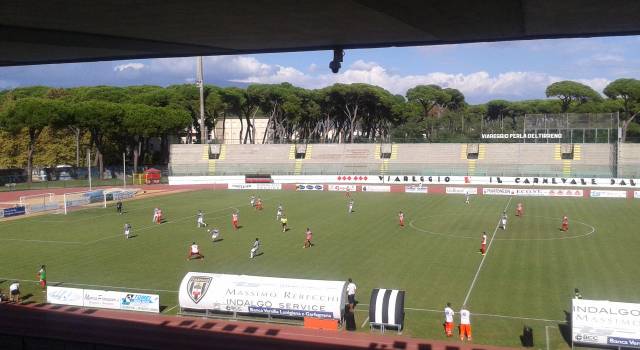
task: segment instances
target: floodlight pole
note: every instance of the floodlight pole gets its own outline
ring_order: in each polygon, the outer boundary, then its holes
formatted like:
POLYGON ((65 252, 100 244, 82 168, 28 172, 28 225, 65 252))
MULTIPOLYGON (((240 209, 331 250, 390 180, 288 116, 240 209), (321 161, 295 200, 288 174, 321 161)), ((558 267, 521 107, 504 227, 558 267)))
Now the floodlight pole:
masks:
POLYGON ((127 153, 123 152, 123 187, 126 188, 126 154, 127 153))
POLYGON ((87 159, 88 176, 89 186, 89 190, 92 190, 92 186, 91 171, 91 159, 90 150, 88 147, 87 151, 88 161, 87 159))
POLYGON ((200 124, 201 140, 201 144, 205 144, 207 141, 205 124, 204 119, 204 91, 203 68, 203 57, 198 55, 197 70, 197 85, 199 86, 200 104, 200 124))

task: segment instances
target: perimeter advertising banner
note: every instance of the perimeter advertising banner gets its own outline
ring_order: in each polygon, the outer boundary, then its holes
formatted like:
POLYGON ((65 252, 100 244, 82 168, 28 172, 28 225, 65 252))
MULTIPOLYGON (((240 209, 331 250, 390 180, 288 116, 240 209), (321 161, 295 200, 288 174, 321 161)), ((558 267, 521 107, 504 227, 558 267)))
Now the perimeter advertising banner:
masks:
POLYGON ((576 189, 530 189, 508 188, 483 188, 483 195, 503 195, 526 196, 553 197, 584 197, 584 191, 576 189))
POLYGON ((328 186, 328 190, 331 191, 338 191, 343 192, 347 191, 354 192, 356 191, 357 187, 356 185, 341 185, 329 184, 328 186))
POLYGON ((47 289, 47 303, 94 308, 102 308, 122 310, 159 313, 159 296, 154 294, 133 293, 114 291, 97 290, 48 286, 47 289))
POLYGON ((405 192, 408 193, 421 193, 425 194, 428 193, 428 187, 424 186, 416 185, 409 185, 405 186, 405 192))
POLYGON ((626 191, 604 190, 591 190, 589 195, 593 198, 625 198, 627 197, 627 193, 626 191))
POLYGON ((572 338, 574 342, 578 343, 640 348, 640 304, 578 299, 573 299, 572 308, 572 338))
POLYGON ((462 194, 477 195, 477 188, 475 187, 446 187, 446 193, 449 194, 462 194))
POLYGON ((261 314, 268 314, 291 317, 310 317, 332 319, 340 319, 342 309, 346 300, 346 282, 340 281, 311 280, 223 274, 189 272, 182 280, 179 291, 179 303, 181 308, 190 309, 261 314))
POLYGON ((634 191, 634 198, 638 199, 639 197, 640 199, 640 191, 634 191))
POLYGON ((228 189, 237 190, 282 190, 282 184, 267 183, 228 183, 228 189))
POLYGON ((296 190, 299 191, 324 191, 325 185, 323 184, 297 184, 296 186, 296 190))
POLYGON ((389 192, 391 191, 391 187, 388 185, 363 185, 362 187, 362 191, 365 192, 389 192))

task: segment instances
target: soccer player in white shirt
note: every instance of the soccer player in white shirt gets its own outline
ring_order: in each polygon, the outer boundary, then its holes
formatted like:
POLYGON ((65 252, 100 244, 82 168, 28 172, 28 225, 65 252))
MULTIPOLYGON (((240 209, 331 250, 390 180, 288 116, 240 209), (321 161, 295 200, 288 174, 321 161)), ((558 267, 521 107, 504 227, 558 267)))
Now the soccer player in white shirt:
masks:
POLYGON ((470 322, 470 313, 466 308, 464 305, 460 311, 460 339, 464 341, 465 336, 469 342, 472 340, 472 332, 470 322))
POLYGON ((356 302, 355 297, 356 290, 357 288, 355 282, 354 284, 351 278, 348 279, 347 291, 348 301, 350 305, 355 306, 356 302))
POLYGON ((219 230, 215 228, 210 230, 209 231, 209 232, 211 235, 212 242, 214 242, 218 239, 219 235, 219 230))
POLYGON ((354 203, 353 199, 349 201, 348 209, 348 213, 352 213, 353 211, 353 207, 354 203))
POLYGON ((16 302, 20 302, 20 286, 18 282, 16 280, 15 282, 11 284, 9 288, 10 292, 10 301, 16 302))
POLYGON ((251 249, 250 254, 250 258, 252 259, 255 257, 258 250, 260 246, 260 242, 259 238, 256 238, 251 249))
POLYGON ((507 222, 507 216, 506 211, 503 211, 503 213, 501 219, 501 228, 502 230, 506 230, 507 222))
POLYGON ((470 202, 470 196, 468 191, 469 190, 465 191, 465 204, 469 204, 470 202))
POLYGON ((124 233, 125 239, 129 239, 132 227, 131 226, 129 223, 126 223, 124 226, 124 233))
POLYGON ((207 225, 204 221, 204 215, 202 211, 200 210, 199 209, 197 216, 197 226, 198 228, 202 227, 206 227, 207 225))
POLYGON ((276 218, 278 221, 282 218, 283 214, 283 208, 281 204, 277 207, 277 213, 276 218))
POLYGON ((453 333, 454 324, 454 320, 453 318, 455 313, 451 307, 451 303, 447 303, 445 309, 444 308, 445 321, 444 325, 445 331, 447 337, 451 337, 453 333))
POLYGON ((158 208, 154 208, 154 212, 152 221, 153 223, 157 223, 159 212, 158 213, 159 209, 158 208))
POLYGON ((194 242, 192 242, 192 244, 190 247, 189 254, 187 258, 187 260, 191 260, 193 258, 200 258, 203 262, 204 260, 204 256, 199 252, 199 248, 197 244, 194 242))
POLYGON ((250 203, 251 207, 255 207, 256 198, 255 196, 251 196, 250 199, 250 203))

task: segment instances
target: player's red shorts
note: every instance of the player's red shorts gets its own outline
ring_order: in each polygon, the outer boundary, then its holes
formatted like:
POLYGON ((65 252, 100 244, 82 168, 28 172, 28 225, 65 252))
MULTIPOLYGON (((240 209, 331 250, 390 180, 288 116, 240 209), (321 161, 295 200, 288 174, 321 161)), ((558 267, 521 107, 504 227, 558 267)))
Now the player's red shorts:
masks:
POLYGON ((452 322, 445 322, 444 324, 445 332, 447 336, 452 336, 453 329, 454 327, 454 323, 452 322))
POLYGON ((472 339, 472 335, 471 326, 470 324, 462 324, 459 326, 460 334, 460 339, 463 340, 464 340, 465 335, 470 341, 472 339))
POLYGON ((399 224, 400 222, 400 226, 404 226, 404 219, 400 219, 399 224))
POLYGON ((41 288, 45 288, 46 286, 46 280, 40 280, 40 283, 39 281, 41 288))

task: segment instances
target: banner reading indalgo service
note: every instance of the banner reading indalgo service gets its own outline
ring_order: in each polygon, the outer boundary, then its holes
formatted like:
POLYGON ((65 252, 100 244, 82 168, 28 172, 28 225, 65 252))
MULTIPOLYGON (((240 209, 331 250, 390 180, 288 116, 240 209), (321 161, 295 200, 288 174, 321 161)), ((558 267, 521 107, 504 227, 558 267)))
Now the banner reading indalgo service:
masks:
POLYGON ((181 308, 189 309, 264 314, 292 317, 309 317, 333 319, 340 319, 345 300, 346 290, 346 282, 340 281, 311 280, 223 274, 189 272, 182 280, 179 291, 179 303, 181 308))
POLYGON ((97 290, 48 286, 47 289, 47 303, 94 308, 103 308, 120 310, 137 311, 159 313, 159 296, 154 294, 133 293, 125 292, 97 290))
POLYGON ((577 343, 606 345, 618 347, 625 347, 640 348, 640 304, 578 299, 573 299, 572 308, 572 341, 577 343))

